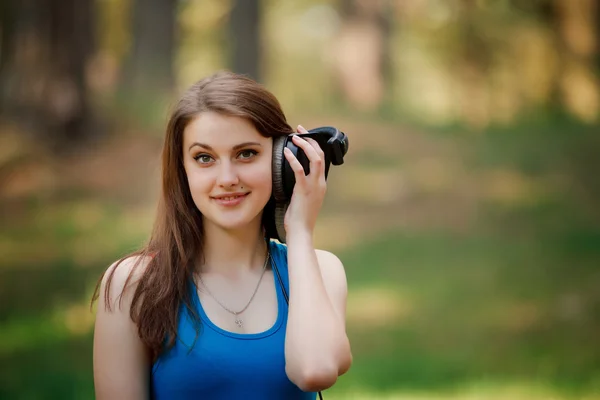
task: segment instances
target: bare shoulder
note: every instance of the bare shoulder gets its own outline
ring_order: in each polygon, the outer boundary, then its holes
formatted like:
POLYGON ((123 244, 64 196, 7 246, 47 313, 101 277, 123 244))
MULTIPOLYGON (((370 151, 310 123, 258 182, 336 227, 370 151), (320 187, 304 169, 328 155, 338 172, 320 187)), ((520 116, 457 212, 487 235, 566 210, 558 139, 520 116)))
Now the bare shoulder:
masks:
POLYGON ((94 382, 96 398, 100 400, 121 399, 119 398, 136 399, 148 398, 148 368, 149 362, 148 351, 138 335, 138 327, 131 317, 131 308, 132 298, 140 278, 150 261, 150 257, 133 256, 114 263, 107 269, 102 279, 98 295, 98 304, 94 332, 93 356, 94 382))
POLYGON ((343 268, 342 262, 341 261, 338 256, 331 252, 326 250, 320 249, 315 249, 316 253, 319 260, 324 262, 327 263, 337 264, 343 268))
POLYGON ((134 292, 141 277, 145 271, 151 259, 150 257, 136 256, 131 256, 124 259, 116 261, 110 265, 104 273, 99 291, 99 309, 103 309, 108 304, 111 310, 123 304, 129 305, 134 292), (122 298, 122 302, 118 301, 122 298))
POLYGON ((322 278, 327 292, 337 311, 343 316, 345 313, 347 293, 347 280, 344 266, 339 257, 329 251, 317 249, 315 250, 322 278))
POLYGON ((343 264, 339 257, 333 253, 329 251, 320 249, 315 250, 319 264, 322 270, 337 271, 337 273, 345 273, 343 264))
POLYGON ((336 255, 331 252, 325 250, 317 249, 315 250, 319 266, 324 279, 326 279, 332 283, 338 285, 346 286, 346 275, 344 266, 341 260, 336 255))

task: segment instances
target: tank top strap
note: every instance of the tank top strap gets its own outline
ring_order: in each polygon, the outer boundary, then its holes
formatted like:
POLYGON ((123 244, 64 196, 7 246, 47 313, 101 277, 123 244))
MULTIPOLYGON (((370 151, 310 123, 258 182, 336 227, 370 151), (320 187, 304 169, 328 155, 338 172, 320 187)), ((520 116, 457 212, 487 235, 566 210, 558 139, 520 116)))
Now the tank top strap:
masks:
MULTIPOLYGON (((289 279, 288 270, 287 251, 287 247, 286 245, 273 240, 269 241, 271 256, 273 263, 274 274, 277 275, 275 268, 278 270, 284 285, 285 289, 289 297, 289 279)), ((275 276, 276 282, 280 283, 276 275, 275 276)))

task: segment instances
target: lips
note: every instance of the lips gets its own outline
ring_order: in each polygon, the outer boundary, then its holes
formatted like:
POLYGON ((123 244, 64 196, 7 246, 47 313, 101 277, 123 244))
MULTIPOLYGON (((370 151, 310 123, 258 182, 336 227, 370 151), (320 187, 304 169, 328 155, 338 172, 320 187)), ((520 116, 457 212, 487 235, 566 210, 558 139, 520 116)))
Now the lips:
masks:
POLYGON ((216 203, 225 206, 234 206, 239 204, 251 193, 239 193, 223 195, 216 196, 212 198, 216 203))
POLYGON ((220 197, 215 199, 219 200, 230 201, 242 197, 246 195, 238 195, 238 196, 220 197))

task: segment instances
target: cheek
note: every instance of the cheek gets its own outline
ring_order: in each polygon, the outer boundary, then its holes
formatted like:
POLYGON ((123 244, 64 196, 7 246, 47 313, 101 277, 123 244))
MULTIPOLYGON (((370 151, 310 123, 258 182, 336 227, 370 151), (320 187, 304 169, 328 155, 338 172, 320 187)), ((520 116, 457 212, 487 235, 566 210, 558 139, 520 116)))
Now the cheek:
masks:
POLYGON ((244 171, 240 175, 242 182, 246 182, 250 185, 257 189, 261 187, 261 190, 270 190, 272 182, 271 169, 270 163, 257 163, 244 169, 244 171))
POLYGON ((212 186, 211 181, 215 181, 213 180, 210 175, 207 171, 190 171, 187 173, 187 177, 189 188, 193 197, 195 194, 207 191, 209 191, 212 186))

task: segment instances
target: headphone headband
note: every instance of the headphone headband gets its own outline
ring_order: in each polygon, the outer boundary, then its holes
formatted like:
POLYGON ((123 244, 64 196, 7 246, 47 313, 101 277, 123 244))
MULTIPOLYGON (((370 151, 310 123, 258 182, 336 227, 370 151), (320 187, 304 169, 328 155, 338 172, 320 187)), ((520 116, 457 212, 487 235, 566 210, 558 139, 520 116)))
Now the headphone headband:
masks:
POLYGON ((301 137, 309 137, 317 141, 329 160, 334 165, 342 165, 344 161, 343 158, 348 150, 349 144, 347 136, 337 128, 329 126, 325 126, 309 130, 307 133, 297 135, 301 137))

